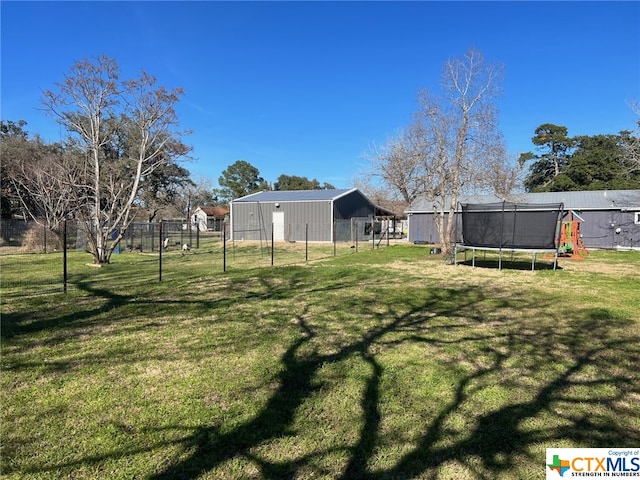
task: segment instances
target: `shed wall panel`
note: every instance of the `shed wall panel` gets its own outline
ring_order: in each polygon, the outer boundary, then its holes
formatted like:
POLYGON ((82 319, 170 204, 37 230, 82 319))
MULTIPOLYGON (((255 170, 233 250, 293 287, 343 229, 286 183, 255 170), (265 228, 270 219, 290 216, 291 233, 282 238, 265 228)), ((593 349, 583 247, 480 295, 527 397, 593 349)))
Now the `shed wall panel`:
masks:
MULTIPOLYGON (((440 238, 434 218, 436 217, 431 213, 415 213, 408 216, 408 241, 412 243, 440 243, 440 238)), ((457 218, 458 224, 458 239, 461 239, 461 218, 457 218)), ((447 213, 445 217, 449 217, 447 213)), ((456 217, 460 217, 458 214, 456 217)))
POLYGON ((331 201, 310 201, 308 202, 240 202, 232 204, 232 238, 236 240, 250 240, 271 239, 271 234, 274 212, 280 212, 284 214, 284 241, 305 241, 305 224, 308 224, 308 241, 331 241, 332 224, 331 215, 331 201))
MULTIPOLYGON (((611 249, 618 246, 625 247, 640 247, 640 224, 634 223, 635 211, 606 210, 584 211, 574 210, 585 220, 580 225, 580 230, 583 242, 587 248, 611 249), (620 233, 616 233, 616 228, 620 228, 620 233)), ((409 215, 409 222, 408 241, 412 243, 416 242, 439 243, 439 237, 432 213, 416 213, 409 215)), ((461 241, 461 228, 460 215, 456 215, 458 219, 458 235, 457 242, 461 241)))
POLYGON ((247 240, 253 241, 258 240, 265 240, 270 238, 270 230, 271 220, 269 219, 268 224, 269 228, 267 230, 267 218, 261 204, 253 203, 238 203, 231 206, 231 238, 238 241, 247 240))
POLYGON ((361 238, 365 236, 363 232, 358 233, 353 230, 359 228, 364 230, 366 222, 357 222, 352 225, 351 218, 369 219, 370 224, 375 213, 375 206, 358 190, 347 192, 337 192, 343 196, 319 200, 289 199, 294 192, 283 192, 282 196, 283 200, 278 200, 278 192, 263 192, 262 196, 269 194, 268 201, 251 201, 248 197, 231 203, 231 238, 238 240, 270 240, 274 211, 284 213, 284 241, 318 241, 327 242, 333 240, 334 230, 334 221, 341 222, 337 241, 349 241, 356 237, 361 238))
POLYGON ((332 237, 332 228, 331 201, 311 201, 309 202, 288 202, 282 203, 280 208, 285 212, 285 227, 288 232, 287 239, 290 241, 305 241, 305 228, 308 228, 308 241, 331 241, 332 237))
POLYGON ((585 220, 580 225, 580 230, 583 242, 587 248, 600 248, 607 249, 614 248, 618 246, 627 247, 635 247, 640 246, 640 225, 634 223, 634 211, 627 211, 612 210, 608 211, 576 211, 585 220), (619 227, 621 233, 615 233, 619 227))
POLYGON ((336 220, 343 220, 355 217, 367 217, 375 215, 375 206, 365 197, 358 191, 354 191, 349 194, 339 198, 334 201, 334 214, 336 220))

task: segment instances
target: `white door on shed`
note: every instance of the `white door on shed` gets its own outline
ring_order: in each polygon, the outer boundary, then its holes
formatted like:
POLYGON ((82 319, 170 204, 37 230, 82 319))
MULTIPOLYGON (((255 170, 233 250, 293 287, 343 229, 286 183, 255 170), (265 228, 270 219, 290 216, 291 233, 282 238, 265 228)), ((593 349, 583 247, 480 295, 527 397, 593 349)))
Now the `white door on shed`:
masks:
POLYGON ((284 216, 284 212, 280 211, 278 212, 273 212, 272 216, 273 228, 273 233, 274 241, 285 241, 285 231, 284 216))

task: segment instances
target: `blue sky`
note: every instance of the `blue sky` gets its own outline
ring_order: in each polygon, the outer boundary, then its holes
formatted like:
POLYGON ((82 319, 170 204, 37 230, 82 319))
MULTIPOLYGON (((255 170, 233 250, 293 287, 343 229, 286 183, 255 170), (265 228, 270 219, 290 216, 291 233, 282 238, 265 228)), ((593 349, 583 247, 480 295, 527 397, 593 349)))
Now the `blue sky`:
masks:
POLYGON ((614 133, 635 127, 629 101, 640 100, 640 2, 268 2, 147 1, 143 2, 19 2, 1 1, 1 119, 28 121, 27 130, 53 142, 60 139, 60 129, 39 110, 41 90, 53 88, 75 61, 104 54, 117 59, 125 76, 136 76, 142 69, 155 75, 164 87, 183 87, 186 93, 178 108, 181 127, 195 131, 186 140, 193 148, 194 160, 185 165, 195 177, 206 176, 215 183, 223 170, 239 159, 256 166, 267 181, 274 182, 280 174, 305 176, 343 188, 350 187, 364 163, 363 154, 411 122, 419 88, 438 89, 442 66, 448 58, 462 56, 471 46, 481 51, 487 60, 504 65, 503 98, 499 101, 501 128, 512 156, 534 149, 530 141, 536 127, 545 122, 568 126, 570 136, 614 133))

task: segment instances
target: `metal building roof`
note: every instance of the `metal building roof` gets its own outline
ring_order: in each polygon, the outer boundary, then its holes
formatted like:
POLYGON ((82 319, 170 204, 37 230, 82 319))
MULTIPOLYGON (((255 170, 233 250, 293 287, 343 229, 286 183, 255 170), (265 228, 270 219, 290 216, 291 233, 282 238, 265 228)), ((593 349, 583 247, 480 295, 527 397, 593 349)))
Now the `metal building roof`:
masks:
MULTIPOLYGON (((504 200, 522 203, 549 204, 563 202, 565 210, 618 210, 623 209, 640 210, 640 190, 600 190, 594 191, 549 192, 512 194, 504 198, 500 198, 494 195, 461 195, 458 203, 489 203, 500 202, 504 200)), ((424 197, 419 197, 404 212, 409 213, 416 213, 433 212, 433 204, 424 197)))
POLYGON ((264 191, 251 194, 231 201, 235 203, 246 202, 285 202, 308 201, 332 201, 358 189, 332 189, 330 190, 301 190, 279 191, 264 191))

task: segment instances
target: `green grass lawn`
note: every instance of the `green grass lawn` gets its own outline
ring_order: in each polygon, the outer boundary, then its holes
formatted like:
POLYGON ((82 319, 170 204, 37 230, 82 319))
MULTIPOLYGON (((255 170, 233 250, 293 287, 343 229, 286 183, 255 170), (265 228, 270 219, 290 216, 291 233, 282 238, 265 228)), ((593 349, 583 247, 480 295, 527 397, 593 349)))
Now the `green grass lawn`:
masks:
MULTIPOLYGON (((6 479, 311 479, 489 479, 544 479, 546 447, 638 447, 640 436, 640 252, 593 252, 583 261, 560 260, 560 269, 530 271, 530 259, 523 257, 524 268, 492 268, 448 265, 425 246, 398 245, 376 250, 362 249, 305 263, 269 266, 253 260, 251 269, 234 264, 225 274, 212 254, 166 255, 163 281, 158 283, 158 262, 153 255, 120 254, 105 268, 90 268, 87 254, 73 253, 70 258, 70 292, 32 296, 27 280, 38 275, 45 257, 57 262, 55 254, 19 257, 24 284, 14 284, 2 294, 1 473, 6 479)), ((1 258, 2 276, 17 275, 18 258, 1 258)))

